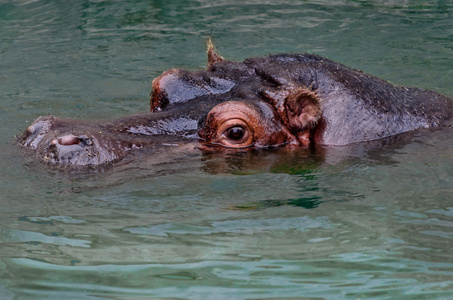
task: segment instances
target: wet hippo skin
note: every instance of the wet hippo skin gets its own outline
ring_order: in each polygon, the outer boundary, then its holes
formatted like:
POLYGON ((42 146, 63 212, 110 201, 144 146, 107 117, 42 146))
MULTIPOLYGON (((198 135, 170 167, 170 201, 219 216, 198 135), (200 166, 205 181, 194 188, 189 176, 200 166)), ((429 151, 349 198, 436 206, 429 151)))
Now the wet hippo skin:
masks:
POLYGON ((40 117, 26 130, 19 143, 26 148, 30 148, 39 160, 56 165, 99 165, 110 164, 120 160, 132 150, 146 148, 155 149, 171 145, 193 144, 196 149, 214 151, 225 149, 257 149, 281 147, 308 147, 313 144, 332 146, 338 146, 380 139, 421 128, 442 127, 452 126, 453 101, 437 93, 416 88, 394 86, 388 82, 322 57, 310 54, 281 54, 247 59, 242 62, 226 61, 214 51, 212 44, 208 43, 208 64, 206 70, 192 71, 171 68, 153 81, 151 97, 151 112, 129 116, 111 122, 99 123, 57 118, 52 116, 40 117))

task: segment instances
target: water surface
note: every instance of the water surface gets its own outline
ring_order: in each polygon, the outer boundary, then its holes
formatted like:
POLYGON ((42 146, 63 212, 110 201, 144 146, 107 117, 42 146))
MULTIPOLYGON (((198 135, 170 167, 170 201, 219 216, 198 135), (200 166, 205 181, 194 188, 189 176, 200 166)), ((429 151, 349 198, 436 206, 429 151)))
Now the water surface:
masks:
POLYGON ((107 120, 148 110, 151 80, 168 68, 200 69, 206 65, 204 39, 211 37, 222 55, 231 60, 282 52, 313 52, 384 78, 396 84, 422 87, 453 96, 453 1, 195 1, 81 1, 7 0, 0 3, 0 199, 0 299, 380 299, 449 299, 453 294, 453 129, 429 130, 401 136, 388 142, 327 149, 317 153, 277 151, 216 155, 196 154, 162 160, 138 153, 135 162, 100 172, 70 174, 38 163, 18 149, 14 139, 38 116, 50 114, 87 120, 107 120))

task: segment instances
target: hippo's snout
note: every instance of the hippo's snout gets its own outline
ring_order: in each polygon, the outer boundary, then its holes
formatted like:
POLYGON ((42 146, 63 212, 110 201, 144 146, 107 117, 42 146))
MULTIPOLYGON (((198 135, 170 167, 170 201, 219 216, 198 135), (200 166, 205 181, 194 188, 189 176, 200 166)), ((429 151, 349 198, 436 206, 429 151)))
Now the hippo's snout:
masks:
POLYGON ((37 119, 29 126, 22 137, 21 144, 23 147, 33 149, 39 159, 47 163, 53 164, 86 165, 98 165, 113 161, 117 156, 113 150, 115 147, 111 145, 107 145, 110 139, 103 134, 102 130, 88 129, 84 129, 83 123, 78 129, 76 133, 73 129, 75 125, 69 120, 58 119, 52 116, 45 116, 37 119), (98 142, 102 136, 104 143, 98 142), (91 134, 84 134, 89 131, 91 134))

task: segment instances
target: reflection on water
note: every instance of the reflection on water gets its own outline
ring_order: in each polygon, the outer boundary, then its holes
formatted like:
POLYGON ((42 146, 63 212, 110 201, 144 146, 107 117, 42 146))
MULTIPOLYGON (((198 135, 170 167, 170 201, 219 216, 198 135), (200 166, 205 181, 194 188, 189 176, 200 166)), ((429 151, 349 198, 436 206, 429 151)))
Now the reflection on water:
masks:
POLYGON ((383 141, 347 146, 294 151, 282 150, 223 153, 203 153, 170 148, 163 153, 138 152, 112 169, 71 172, 39 164, 16 147, 13 139, 38 116, 47 114, 92 120, 105 120, 148 110, 151 80, 170 67, 201 68, 206 62, 203 37, 212 37, 222 55, 233 60, 279 52, 315 52, 401 84, 408 84, 436 90, 451 95, 453 6, 451 1, 229 1, 84 1, 8 0, 0 3, 0 121, 0 170, 0 299, 146 299, 153 298, 182 299, 337 298, 366 299, 448 299, 453 288, 452 242, 453 236, 453 129, 422 131, 383 141))
POLYGON ((136 297, 209 298, 214 292, 220 299, 264 297, 298 297, 302 294, 317 297, 371 298, 376 297, 447 297, 450 293, 453 270, 449 242, 452 238, 452 153, 444 150, 453 146, 452 130, 445 130, 417 133, 378 149, 372 148, 358 156, 355 148, 330 148, 322 155, 281 151, 251 154, 196 156, 170 173, 152 176, 152 171, 128 165, 128 168, 84 176, 64 174, 60 183, 54 183, 54 191, 36 189, 35 198, 3 203, 2 210, 11 212, 2 218, 1 244, 2 252, 1 283, 6 293, 17 294, 25 298, 136 297))

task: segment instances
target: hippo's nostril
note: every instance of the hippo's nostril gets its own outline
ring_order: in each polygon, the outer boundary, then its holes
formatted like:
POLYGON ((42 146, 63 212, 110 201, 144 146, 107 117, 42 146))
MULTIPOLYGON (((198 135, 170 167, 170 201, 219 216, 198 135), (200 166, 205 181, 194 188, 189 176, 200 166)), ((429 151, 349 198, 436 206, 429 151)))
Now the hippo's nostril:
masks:
POLYGON ((58 146, 56 145, 63 146, 69 146, 76 145, 87 146, 91 146, 93 143, 91 139, 87 136, 86 135, 82 135, 76 136, 72 134, 67 134, 69 135, 61 136, 52 140, 50 144, 52 146, 58 146))
POLYGON ((61 145, 67 146, 72 145, 79 144, 80 142, 80 138, 77 136, 71 134, 69 135, 63 136, 58 138, 58 139, 52 141, 52 145, 53 144, 57 142, 61 145))
POLYGON ((30 135, 35 133, 37 129, 37 126, 34 124, 30 125, 27 129, 27 133, 30 134, 30 135))
POLYGON ((39 146, 38 145, 42 140, 49 132, 52 126, 54 121, 54 117, 51 116, 47 117, 40 117, 28 127, 22 138, 21 145, 28 147, 35 149, 39 146))

